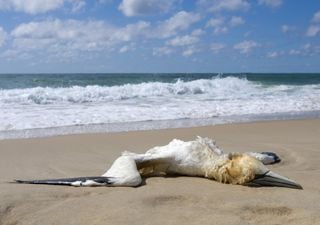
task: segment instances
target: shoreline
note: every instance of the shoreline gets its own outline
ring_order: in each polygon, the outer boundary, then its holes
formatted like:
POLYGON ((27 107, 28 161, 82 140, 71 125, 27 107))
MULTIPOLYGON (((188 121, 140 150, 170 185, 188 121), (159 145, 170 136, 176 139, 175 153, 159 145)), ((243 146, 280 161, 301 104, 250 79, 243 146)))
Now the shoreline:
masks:
POLYGON ((121 123, 93 124, 86 124, 53 127, 16 130, 0 131, 0 140, 15 139, 43 138, 48 137, 83 134, 103 134, 139 131, 166 130, 169 129, 190 128, 214 126, 218 125, 231 124, 257 123, 262 122, 305 120, 313 120, 320 119, 320 111, 310 111, 308 112, 296 112, 286 113, 253 115, 242 115, 226 117, 222 117, 198 119, 177 119, 171 120, 149 121, 141 121, 121 123))
POLYGON ((317 198, 320 192, 320 180, 318 179, 320 168, 318 161, 320 157, 320 119, 315 120, 269 121, 255 123, 227 124, 203 127, 101 134, 84 134, 0 141, 0 224, 6 224, 41 225, 58 224, 138 224, 260 224, 316 224, 320 219, 319 213, 320 207, 317 198), (124 150, 141 153, 152 147, 166 144, 174 138, 185 140, 193 140, 197 135, 214 138, 219 146, 227 152, 270 151, 276 152, 282 159, 281 163, 267 166, 273 171, 296 181, 302 185, 304 190, 268 187, 254 188, 243 186, 222 184, 208 179, 193 177, 154 177, 145 179, 145 184, 136 188, 110 188, 106 187, 88 188, 79 188, 59 186, 29 185, 10 183, 13 179, 39 179, 101 175, 124 150))

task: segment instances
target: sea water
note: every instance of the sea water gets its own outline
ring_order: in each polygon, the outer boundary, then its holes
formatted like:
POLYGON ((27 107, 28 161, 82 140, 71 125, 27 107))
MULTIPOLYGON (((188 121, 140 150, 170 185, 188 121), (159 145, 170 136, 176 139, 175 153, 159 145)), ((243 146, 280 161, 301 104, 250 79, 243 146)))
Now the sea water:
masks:
POLYGON ((308 118, 320 118, 320 74, 215 74, 210 74, 0 74, 0 139, 37 137, 55 135, 75 133, 108 132, 199 126, 235 122, 243 122, 265 120, 308 118))

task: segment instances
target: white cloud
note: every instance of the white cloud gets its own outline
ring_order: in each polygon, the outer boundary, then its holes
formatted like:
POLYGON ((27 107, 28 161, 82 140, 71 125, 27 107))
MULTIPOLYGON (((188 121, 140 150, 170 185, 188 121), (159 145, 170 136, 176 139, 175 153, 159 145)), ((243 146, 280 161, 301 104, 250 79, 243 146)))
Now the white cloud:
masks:
POLYGON ((239 26, 245 23, 244 19, 240 17, 234 16, 233 15, 229 22, 230 24, 230 26, 234 27, 239 26))
POLYGON ((289 55, 300 55, 301 53, 301 51, 300 50, 292 49, 289 51, 289 55))
POLYGON ((124 46, 119 49, 119 53, 124 53, 129 51, 129 47, 126 45, 124 46))
POLYGON ((275 8, 280 6, 281 4, 282 6, 283 1, 281 0, 258 0, 258 3, 261 5, 265 5, 269 7, 275 8))
POLYGON ((64 2, 64 0, 13 0, 0 0, 0 9, 9 10, 13 9, 13 10, 27 13, 32 14, 43 13, 48 11, 57 9, 63 6, 64 2))
POLYGON ((14 58, 17 58, 18 57, 20 52, 15 50, 6 50, 0 54, 0 57, 5 58, 8 60, 10 60, 14 58))
MULTIPOLYGON (((225 24, 225 19, 221 17, 217 18, 213 18, 209 20, 206 24, 206 27, 210 27, 214 28, 214 34, 218 35, 221 34, 227 33, 229 29, 228 28, 225 24)), ((229 23, 228 23, 230 27, 234 27, 239 26, 245 23, 245 22, 241 17, 233 16, 230 19, 229 23)))
POLYGON ((320 54, 320 45, 315 45, 308 43, 304 45, 301 48, 302 53, 307 56, 312 56, 320 54))
POLYGON ((0 29, 0 47, 2 47, 5 42, 6 38, 7 38, 7 34, 3 28, 1 26, 0 29))
POLYGON ((76 12, 80 11, 81 10, 85 7, 86 3, 84 0, 68 0, 70 1, 72 5, 71 12, 75 13, 76 12))
POLYGON ((166 42, 167 45, 176 46, 182 46, 191 45, 197 43, 199 40, 199 38, 195 36, 189 35, 185 35, 183 36, 179 36, 166 42))
POLYGON ((112 51, 120 44, 129 42, 136 38, 145 34, 145 30, 149 27, 148 23, 142 21, 122 27, 114 27, 102 21, 89 21, 67 20, 60 20, 56 19, 39 22, 33 22, 21 24, 14 29, 11 33, 13 40, 13 50, 16 50, 24 52, 32 51, 41 49, 49 54, 57 56, 62 54, 67 57, 77 57, 77 53, 91 51, 112 51))
POLYGON ((139 22, 133 24, 129 24, 122 28, 116 28, 114 33, 113 34, 109 34, 111 38, 111 40, 116 41, 130 41, 134 38, 140 36, 144 36, 148 33, 148 29, 150 26, 151 25, 147 22, 143 21, 139 21, 139 22))
POLYGON ((255 42, 250 40, 248 42, 247 40, 242 42, 241 42, 234 45, 234 49, 239 50, 240 53, 243 54, 247 54, 253 50, 251 49, 253 49, 260 46, 259 44, 255 42))
POLYGON ((225 48, 225 45, 221 43, 212 43, 210 47, 211 50, 216 54, 220 52, 221 50, 225 48))
POLYGON ((220 17, 221 18, 213 18, 209 20, 206 24, 206 27, 210 27, 214 28, 214 34, 218 35, 219 34, 223 34, 228 32, 228 28, 226 26, 222 26, 224 25, 224 18, 220 17))
POLYGON ((220 34, 224 34, 228 32, 228 28, 226 27, 218 27, 214 29, 214 34, 219 35, 220 34))
MULTIPOLYGON (((182 46, 191 45, 198 42, 200 36, 206 33, 200 29, 193 30, 190 35, 179 35, 179 33, 189 29, 191 25, 200 20, 200 15, 181 11, 164 21, 152 24, 142 21, 119 27, 109 24, 103 21, 89 20, 63 20, 57 19, 53 20, 49 19, 42 21, 31 22, 19 24, 11 31, 10 36, 12 41, 9 49, 23 53, 28 52, 35 54, 46 54, 55 58, 62 57, 76 57, 81 54, 86 55, 85 52, 104 52, 117 51, 123 53, 135 49, 131 45, 132 42, 143 40, 169 38, 176 35, 177 37, 167 42, 170 46, 182 46)), ((154 55, 158 55, 171 54, 175 49, 165 48, 154 49, 154 55)))
POLYGON ((319 11, 315 13, 312 19, 312 22, 316 23, 320 23, 320 11, 319 11))
POLYGON ((162 1, 156 0, 122 0, 118 8, 122 11, 123 14, 129 17, 134 16, 145 15, 157 13, 156 14, 163 12, 167 12, 172 6, 174 2, 174 0, 160 0, 162 1))
POLYGON ((245 37, 249 37, 251 35, 251 31, 246 31, 248 32, 245 32, 243 36, 245 37))
POLYGON ((24 60, 32 58, 33 56, 27 53, 21 53, 20 51, 8 49, 9 50, 6 50, 2 53, 0 53, 0 58, 2 58, 7 61, 18 60, 16 59, 24 60))
POLYGON ((187 49, 183 50, 182 54, 184 57, 188 57, 198 52, 200 50, 198 50, 193 46, 188 47, 187 49))
POLYGON ((246 10, 250 8, 250 4, 248 0, 199 0, 198 4, 203 7, 209 10, 210 11, 215 12, 224 10, 229 11, 236 11, 240 10, 242 11, 246 10))
POLYGON ((311 48, 311 44, 309 43, 305 44, 301 47, 303 48, 301 49, 308 50, 311 48))
POLYGON ((301 48, 302 55, 306 56, 310 56, 319 55, 320 53, 320 45, 316 45, 308 43, 304 45, 301 48))
POLYGON ((315 45, 308 43, 305 44, 300 47, 301 48, 296 49, 292 49, 287 53, 290 55, 306 56, 310 56, 319 55, 320 53, 320 45, 315 45))
POLYGON ((134 51, 135 50, 135 46, 132 42, 131 44, 122 46, 119 50, 119 53, 125 53, 130 51, 134 51))
MULTIPOLYGON (((174 47, 179 47, 178 51, 181 51, 181 55, 185 57, 188 57, 200 51, 198 47, 196 45, 200 40, 200 36, 204 34, 205 33, 202 29, 197 29, 190 33, 192 34, 190 34, 181 36, 178 36, 170 40, 166 41, 166 45, 174 47)), ((175 50, 177 49, 167 48, 161 48, 154 50, 154 55, 166 55, 171 54, 175 50)))
POLYGON ((191 35, 194 36, 200 36, 206 33, 204 30, 200 29, 195 29, 197 30, 192 31, 191 35))
MULTIPOLYGON (((177 36, 174 38, 167 41, 166 42, 166 46, 178 47, 178 50, 181 51, 182 56, 187 57, 191 56, 195 53, 200 51, 199 47, 196 45, 200 40, 200 36, 204 34, 205 33, 204 31, 200 29, 196 29, 190 34, 181 36, 177 36)), ((158 55, 169 54, 171 54, 174 50, 170 48, 160 48, 162 49, 156 49, 159 51, 155 53, 158 55)))
POLYGON ((320 25, 316 24, 318 25, 310 25, 306 33, 306 36, 311 37, 313 37, 320 33, 320 25))
POLYGON ((155 48, 153 50, 153 55, 159 56, 168 55, 172 54, 174 51, 173 49, 166 46, 165 47, 161 47, 155 48))
POLYGON ((76 12, 82 9, 85 5, 85 0, 0 0, 0 10, 13 10, 19 12, 25 12, 23 13, 33 14, 46 13, 46 12, 58 9, 62 7, 67 3, 71 6, 71 12, 76 12))
POLYGON ((199 21, 201 17, 200 16, 199 14, 189 12, 181 11, 180 11, 167 20, 159 24, 151 34, 151 35, 155 36, 159 38, 167 38, 177 34, 180 31, 186 30, 187 29, 193 24, 199 21))
POLYGON ((268 58, 274 58, 278 57, 279 53, 278 55, 278 52, 274 51, 275 52, 269 52, 267 55, 268 58))
POLYGON ((273 52, 268 52, 267 54, 267 58, 276 58, 285 54, 285 52, 283 51, 271 51, 273 52))
POLYGON ((96 34, 101 34, 101 30, 105 30, 106 26, 102 21, 89 21, 67 20, 61 20, 58 19, 54 20, 48 20, 40 22, 23 23, 17 26, 11 33, 13 37, 18 38, 26 38, 49 39, 59 39, 64 40, 81 38, 85 36, 94 36, 95 30, 96 28, 96 34), (92 34, 89 33, 92 32, 92 34))
POLYGON ((113 2, 113 0, 95 0, 100 4, 109 4, 113 2))
POLYGON ((316 35, 320 34, 320 11, 319 11, 315 13, 311 21, 312 22, 311 24, 308 28, 306 32, 306 36, 311 37, 318 36, 316 35))
POLYGON ((224 23, 224 18, 213 18, 211 19, 206 23, 206 27, 212 27, 214 28, 222 26, 224 23))
POLYGON ((288 33, 296 30, 296 27, 294 26, 292 26, 284 24, 284 25, 281 26, 281 31, 284 33, 288 33))

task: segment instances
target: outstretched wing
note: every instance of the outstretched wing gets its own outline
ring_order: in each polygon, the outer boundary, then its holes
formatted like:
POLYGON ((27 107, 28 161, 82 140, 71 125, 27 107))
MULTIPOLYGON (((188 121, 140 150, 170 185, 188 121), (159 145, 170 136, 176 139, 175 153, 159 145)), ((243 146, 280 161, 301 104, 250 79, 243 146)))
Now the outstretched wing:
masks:
POLYGON ((55 185, 59 185, 78 186, 108 186, 112 185, 112 183, 111 178, 105 177, 78 177, 76 178, 69 178, 55 179, 35 180, 16 180, 14 181, 18 183, 31 184, 36 184, 55 185))
POLYGON ((91 177, 84 177, 68 178, 56 179, 34 180, 15 180, 16 183, 31 184, 59 185, 80 186, 125 186, 134 187, 140 185, 142 180, 137 168, 135 161, 132 157, 128 156, 120 156, 113 164, 107 172, 101 176, 91 177))

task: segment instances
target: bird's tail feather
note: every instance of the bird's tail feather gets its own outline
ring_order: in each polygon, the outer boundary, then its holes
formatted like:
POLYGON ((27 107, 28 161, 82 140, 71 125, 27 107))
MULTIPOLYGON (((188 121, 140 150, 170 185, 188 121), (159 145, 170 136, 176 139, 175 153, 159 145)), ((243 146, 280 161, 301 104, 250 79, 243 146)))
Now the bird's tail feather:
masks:
POLYGON ((36 184, 55 185, 60 185, 79 186, 108 186, 112 184, 112 182, 109 177, 103 177, 99 176, 97 177, 83 177, 69 178, 55 179, 35 180, 15 180, 16 183, 29 184, 36 184))

